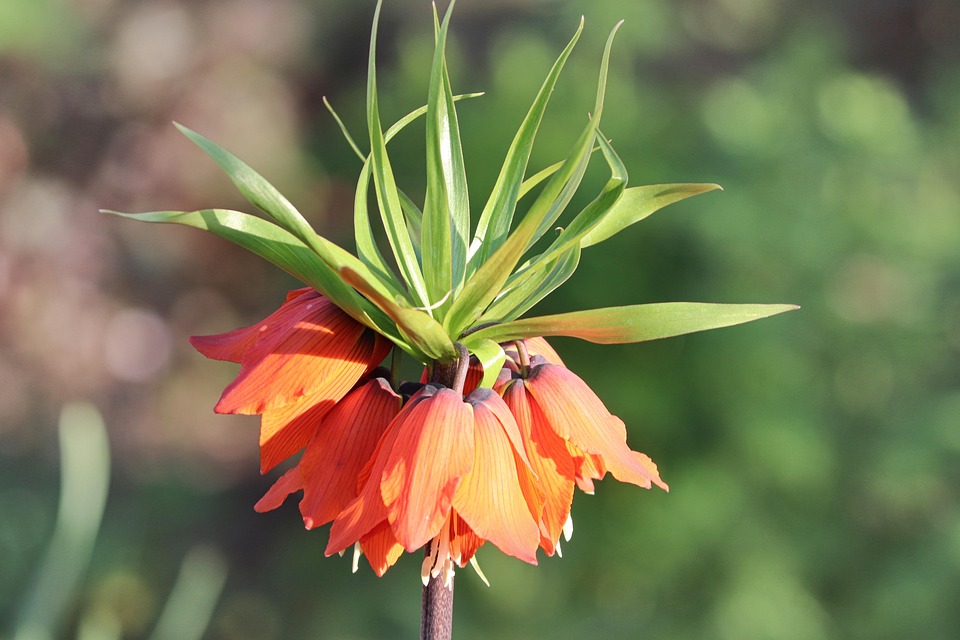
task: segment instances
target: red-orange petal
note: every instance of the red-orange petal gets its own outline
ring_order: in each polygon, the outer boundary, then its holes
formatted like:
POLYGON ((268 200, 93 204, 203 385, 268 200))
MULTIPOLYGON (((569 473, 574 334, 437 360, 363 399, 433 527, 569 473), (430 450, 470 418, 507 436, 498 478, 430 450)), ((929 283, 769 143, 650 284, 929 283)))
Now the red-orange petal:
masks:
POLYGON ((302 485, 299 466, 295 466, 282 475, 271 487, 267 492, 255 505, 254 510, 261 513, 278 508, 286 499, 289 495, 301 489, 302 485))
POLYGON ((467 398, 473 408, 475 448, 473 465, 454 494, 452 505, 455 510, 478 536, 491 542, 503 552, 535 565, 540 538, 539 528, 521 488, 514 453, 515 449, 507 430, 519 431, 512 417, 507 413, 511 427, 502 423, 500 407, 506 408, 501 398, 491 391, 491 395, 467 398))
POLYGON ((385 520, 360 539, 361 548, 371 567, 378 577, 382 577, 389 568, 394 565, 404 551, 403 547, 396 539, 388 522, 385 520))
POLYGON ((396 539, 409 551, 415 550, 436 536, 447 517, 454 492, 473 464, 473 422, 469 406, 465 404, 459 394, 449 389, 428 385, 414 397, 395 419, 396 437, 389 451, 383 451, 387 458, 381 477, 380 490, 396 539))
MULTIPOLYGON (((244 354, 260 336, 263 331, 267 330, 279 321, 278 317, 284 309, 283 305, 282 307, 265 319, 250 326, 238 329, 225 333, 206 336, 194 336, 190 338, 191 344, 206 357, 213 359, 240 363, 244 354)), ((288 302, 294 298, 311 291, 310 286, 288 292, 286 298, 288 302)))
POLYGON ((378 442, 368 462, 360 472, 357 480, 359 490, 358 494, 334 520, 325 552, 326 556, 341 552, 358 541, 380 524, 387 521, 387 511, 381 496, 379 479, 387 460, 386 453, 390 451, 396 438, 396 417, 390 424, 378 442))
POLYGON ((484 544, 485 540, 476 534, 455 510, 452 510, 450 516, 450 542, 449 547, 451 555, 454 559, 458 559, 457 565, 464 567, 473 557, 478 549, 484 544))
POLYGON ((215 409, 219 413, 255 414, 284 406, 326 391, 326 396, 337 401, 364 375, 381 361, 389 351, 390 343, 354 320, 320 294, 312 291, 299 295, 286 303, 269 318, 261 322, 260 335, 245 351, 238 376, 225 390, 215 409))
POLYGON ((655 466, 649 458, 632 450, 627 446, 625 425, 619 419, 609 413, 595 393, 577 376, 564 367, 548 364, 533 367, 525 384, 534 397, 548 422, 561 437, 570 441, 585 452, 599 455, 607 468, 617 479, 647 488, 654 484, 667 488, 660 478, 655 466))
POLYGON ((517 379, 502 388, 503 398, 516 420, 525 443, 532 471, 536 475, 537 483, 544 497, 539 524, 541 532, 541 545, 549 556, 554 554, 556 543, 559 539, 571 508, 576 468, 565 441, 558 436, 547 422, 539 408, 527 391, 523 380, 517 379))
POLYGON ((358 478, 361 471, 370 460, 378 442, 392 420, 400 410, 402 398, 391 389, 389 384, 381 378, 376 378, 350 392, 326 416, 305 451, 299 465, 305 495, 299 505, 307 528, 313 528, 331 522, 358 494, 358 478))
POLYGON ((264 411, 261 420, 259 441, 261 473, 266 473, 278 464, 304 448, 311 440, 318 429, 324 417, 337 404, 324 393, 320 393, 280 407, 264 411))

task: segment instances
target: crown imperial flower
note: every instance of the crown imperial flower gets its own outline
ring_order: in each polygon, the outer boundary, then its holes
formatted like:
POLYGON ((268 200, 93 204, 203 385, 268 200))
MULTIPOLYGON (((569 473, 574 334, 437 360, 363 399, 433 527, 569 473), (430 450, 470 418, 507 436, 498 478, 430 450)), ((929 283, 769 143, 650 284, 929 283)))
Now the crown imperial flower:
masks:
POLYGON ((792 305, 741 305, 690 303, 641 304, 526 318, 527 311, 571 277, 585 251, 675 201, 719 188, 709 184, 673 184, 627 187, 627 169, 600 130, 613 30, 602 55, 595 105, 564 159, 536 173, 527 172, 531 150, 556 82, 581 33, 583 21, 550 70, 508 149, 497 180, 477 220, 472 220, 457 117, 458 102, 480 94, 453 95, 444 54, 453 2, 442 21, 435 15, 436 44, 426 104, 384 130, 378 108, 376 65, 377 6, 370 45, 366 106, 369 152, 363 152, 330 109, 361 161, 354 208, 355 254, 318 235, 289 201, 250 167, 205 137, 177 124, 181 131, 217 162, 264 217, 220 209, 118 215, 149 222, 176 223, 204 229, 256 253, 303 282, 272 315, 249 327, 191 341, 206 357, 240 364, 240 371, 214 407, 218 413, 261 414, 261 473, 302 452, 300 459, 275 482, 255 507, 259 512, 276 508, 291 494, 303 491, 299 506, 307 529, 331 523, 327 556, 354 547, 354 568, 361 553, 380 576, 406 551, 427 548, 422 570, 425 585, 435 578, 450 588, 455 567, 464 567, 486 542, 523 561, 536 565, 538 548, 551 556, 560 552, 560 537, 572 534, 571 506, 575 487, 589 494, 606 474, 641 487, 667 489, 650 457, 627 446, 627 429, 583 380, 566 367, 544 336, 567 336, 602 344, 639 342, 742 323, 794 309, 792 305), (417 204, 398 186, 391 167, 388 141, 419 118, 425 118, 427 179, 425 199, 417 204), (566 213, 590 162, 599 156, 610 177, 583 209, 566 213), (396 363, 404 355, 425 366, 419 383, 398 381, 396 363), (551 241, 538 244, 565 214, 568 220, 551 241), (378 218, 387 240, 382 247, 375 239, 373 220, 378 218), (521 199, 536 186, 539 194, 521 208, 521 199), (372 215, 367 201, 372 185, 377 201, 372 215), (390 370, 377 368, 393 350, 390 370))

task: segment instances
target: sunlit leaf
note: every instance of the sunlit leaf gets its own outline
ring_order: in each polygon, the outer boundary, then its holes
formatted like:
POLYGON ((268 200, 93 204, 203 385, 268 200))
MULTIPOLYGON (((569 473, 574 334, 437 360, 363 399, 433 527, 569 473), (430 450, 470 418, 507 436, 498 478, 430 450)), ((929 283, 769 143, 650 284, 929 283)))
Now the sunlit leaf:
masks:
MULTIPOLYGON (((496 183, 481 214, 473 242, 470 248, 472 272, 479 268, 495 250, 503 244, 511 228, 517 202, 526 191, 523 187, 528 183, 527 189, 552 173, 552 166, 534 176, 537 180, 525 183, 523 178, 538 129, 554 88, 567 59, 579 39, 583 26, 582 18, 573 37, 555 62, 516 134, 508 151, 496 183)), ((559 163, 554 170, 559 170, 563 163, 559 163)))
POLYGON ((631 343, 658 339, 744 323, 797 309, 796 305, 767 304, 657 303, 581 311, 523 319, 484 328, 470 335, 470 340, 490 339, 499 342, 535 336, 568 336, 602 344, 631 343))
POLYGON ((309 245, 309 238, 316 233, 295 207, 269 182, 240 159, 205 137, 178 123, 174 123, 178 130, 211 157, 224 171, 246 199, 272 218, 282 227, 309 245))
POLYGON ((290 233, 276 225, 252 215, 230 210, 211 209, 192 212, 165 211, 130 214, 104 210, 104 212, 139 221, 159 223, 173 223, 205 230, 236 244, 262 257, 326 296, 340 308, 360 322, 394 339, 400 337, 389 318, 375 306, 356 294, 327 263, 290 233))
POLYGON ((663 207, 686 198, 722 188, 715 184, 663 184, 640 186, 626 189, 622 197, 608 214, 604 217, 581 238, 581 246, 585 248, 603 241, 631 225, 647 217, 663 207))
POLYGON ((426 357, 422 361, 426 364, 431 360, 448 363, 457 357, 457 351, 453 343, 438 322, 424 311, 408 306, 400 301, 394 300, 372 287, 352 269, 345 267, 340 269, 340 276, 364 295, 391 318, 407 341, 426 357))
POLYGON ((388 240, 400 271, 409 289, 414 302, 424 306, 429 306, 430 302, 421 270, 412 242, 406 227, 398 190, 390 162, 380 120, 376 83, 376 48, 377 30, 382 3, 380 0, 375 11, 370 43, 368 67, 367 92, 367 121, 370 139, 371 153, 371 164, 378 204, 388 240))
MULTIPOLYGON (((430 80, 426 129, 426 193, 422 222, 422 241, 430 250, 430 257, 423 264, 423 273, 431 300, 446 300, 438 305, 437 315, 442 318, 452 299, 446 294, 460 287, 466 268, 466 254, 470 225, 469 199, 457 116, 450 86, 444 54, 450 19, 455 2, 451 2, 443 21, 437 30, 437 39, 430 80)), ((433 19, 437 20, 435 4, 433 19)))
POLYGON ((514 274, 508 282, 504 294, 496 300, 480 318, 480 322, 501 321, 520 316, 561 285, 571 276, 578 266, 581 252, 579 245, 573 244, 557 254, 552 260, 542 260, 521 273, 514 274), (510 283, 515 279, 516 283, 510 283))
POLYGON ((508 237, 504 244, 491 255, 470 278, 452 306, 444 323, 450 335, 459 335, 476 321, 498 294, 522 256, 529 248, 558 217, 575 193, 588 163, 602 112, 607 72, 615 28, 609 37, 603 55, 594 116, 590 119, 561 168, 550 180, 515 230, 508 237))
POLYGON ((486 388, 492 388, 506 360, 506 355, 504 349, 496 342, 484 339, 475 341, 470 350, 477 358, 483 369, 483 376, 479 386, 486 388))

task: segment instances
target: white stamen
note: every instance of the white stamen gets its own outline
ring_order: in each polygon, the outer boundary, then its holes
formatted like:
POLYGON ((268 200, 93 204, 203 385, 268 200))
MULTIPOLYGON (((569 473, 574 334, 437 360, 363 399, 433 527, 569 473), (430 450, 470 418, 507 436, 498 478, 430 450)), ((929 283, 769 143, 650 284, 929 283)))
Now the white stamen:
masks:
POLYGON ((573 525, 572 516, 568 514, 568 516, 562 530, 563 530, 564 537, 568 543, 571 539, 573 534, 573 525))
POLYGON ((357 541, 354 546, 352 564, 352 573, 356 573, 358 570, 359 560, 362 554, 361 544, 357 541))
POLYGON ((555 542, 555 552, 558 557, 562 558, 562 553, 561 546, 559 540, 555 542))
POLYGON ((469 560, 470 564, 474 569, 477 574, 487 587, 490 587, 490 583, 482 571, 476 558, 476 555, 469 560))

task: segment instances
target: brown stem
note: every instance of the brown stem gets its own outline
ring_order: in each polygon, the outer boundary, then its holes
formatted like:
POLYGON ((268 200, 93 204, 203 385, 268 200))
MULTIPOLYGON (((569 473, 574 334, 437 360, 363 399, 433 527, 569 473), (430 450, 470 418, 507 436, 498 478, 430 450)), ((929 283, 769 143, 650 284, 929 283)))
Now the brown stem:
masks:
MULTIPOLYGON (((450 640, 452 636, 453 606, 453 582, 451 581, 449 588, 445 587, 442 575, 436 578, 430 576, 422 592, 421 625, 420 640, 450 640)), ((459 353, 458 359, 446 365, 434 363, 430 382, 441 384, 462 394, 467 369, 469 365, 469 353, 462 344, 456 343, 459 353)), ((430 545, 425 548, 425 555, 430 555, 430 545)))

